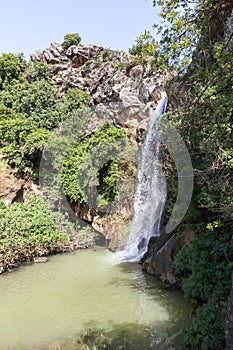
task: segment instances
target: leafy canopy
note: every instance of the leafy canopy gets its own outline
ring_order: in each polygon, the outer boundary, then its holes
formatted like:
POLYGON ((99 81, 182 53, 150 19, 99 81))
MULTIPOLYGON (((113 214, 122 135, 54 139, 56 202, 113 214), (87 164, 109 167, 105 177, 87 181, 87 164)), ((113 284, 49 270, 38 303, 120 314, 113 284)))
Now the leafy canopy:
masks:
POLYGON ((69 33, 64 36, 64 40, 62 44, 62 46, 64 50, 69 48, 72 45, 76 45, 80 44, 81 40, 82 40, 81 36, 77 33, 69 33))
POLYGON ((158 43, 159 62, 173 69, 177 69, 184 70, 193 59, 193 53, 196 51, 202 51, 203 55, 203 59, 205 54, 207 59, 210 52, 217 43, 222 41, 224 29, 226 25, 226 19, 230 14, 232 4, 230 0, 153 0, 153 5, 161 7, 160 15, 162 22, 154 25, 158 35, 161 37, 158 43), (213 37, 215 38, 213 42, 213 37))
POLYGON ((7 207, 1 200, 0 203, 0 243, 0 271, 3 271, 13 267, 23 261, 28 261, 35 256, 47 255, 49 253, 62 251, 63 247, 68 241, 67 235, 61 232, 54 222, 46 206, 46 204, 42 198, 31 196, 27 204, 23 203, 15 203, 7 207))

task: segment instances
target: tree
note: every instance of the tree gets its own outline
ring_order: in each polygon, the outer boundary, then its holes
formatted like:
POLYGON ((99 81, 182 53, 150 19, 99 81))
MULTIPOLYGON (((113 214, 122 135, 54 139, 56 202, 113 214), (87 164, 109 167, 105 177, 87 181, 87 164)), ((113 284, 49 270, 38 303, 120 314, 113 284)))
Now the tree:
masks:
POLYGON ((155 29, 161 38, 158 43, 158 51, 161 63, 168 65, 173 69, 179 69, 184 70, 192 60, 194 51, 203 52, 199 57, 203 60, 208 60, 214 53, 214 46, 219 42, 223 42, 226 24, 226 20, 230 14, 232 9, 232 0, 178 0, 153 0, 153 5, 161 7, 160 15, 163 23, 154 25, 155 29))
MULTIPOLYGON (((233 206, 232 200, 233 196, 233 160, 232 137, 233 94, 232 87, 233 74, 232 59, 232 33, 227 33, 226 26, 227 20, 233 9, 233 3, 229 0, 153 0, 154 5, 161 5, 161 16, 163 23, 155 26, 162 37, 158 45, 158 60, 164 68, 170 70, 172 77, 166 87, 170 101, 168 117, 176 124, 185 141, 192 160, 195 176, 194 192, 191 205, 180 229, 184 229, 187 225, 192 227, 196 235, 191 247, 181 249, 176 258, 176 266, 185 295, 195 306, 192 325, 189 329, 185 340, 188 348, 194 350, 201 349, 205 350, 225 349, 225 342, 224 329, 227 302, 231 285, 230 275, 232 268, 232 254, 229 247, 232 234, 232 223, 230 217, 233 206)), ((176 173, 172 165, 168 171, 168 176, 174 181, 176 173)), ((170 186, 168 202, 173 196, 173 190, 170 186)))
POLYGON ((21 80, 23 76, 22 77, 22 72, 25 67, 26 63, 24 59, 23 60, 23 55, 21 54, 16 55, 11 53, 3 53, 0 57, 0 88, 3 88, 3 86, 10 83, 14 80, 21 80))
POLYGON ((145 30, 144 32, 137 37, 135 41, 135 45, 131 46, 133 47, 129 49, 129 53, 134 56, 137 56, 142 61, 146 59, 148 57, 154 57, 156 53, 156 49, 157 47, 154 39, 150 32, 145 30))
POLYGON ((62 46, 64 50, 68 49, 71 45, 76 45, 80 44, 81 40, 82 40, 81 36, 77 33, 69 33, 64 36, 64 40, 62 44, 62 46))
POLYGON ((57 97, 57 89, 52 86, 50 82, 44 79, 40 79, 30 84, 29 82, 25 81, 14 84, 13 83, 9 85, 5 89, 0 92, 0 103, 4 104, 7 107, 12 108, 16 112, 24 114, 26 117, 36 123, 38 127, 44 127, 50 129, 56 127, 61 119, 61 112, 58 98, 57 97))

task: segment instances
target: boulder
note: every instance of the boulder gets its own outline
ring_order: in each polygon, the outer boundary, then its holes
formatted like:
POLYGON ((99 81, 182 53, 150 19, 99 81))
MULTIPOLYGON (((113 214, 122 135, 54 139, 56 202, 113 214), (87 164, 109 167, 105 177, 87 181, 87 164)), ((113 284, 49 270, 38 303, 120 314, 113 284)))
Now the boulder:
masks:
POLYGON ((14 201, 23 201, 23 187, 24 183, 23 180, 17 179, 13 174, 11 169, 5 162, 1 160, 0 163, 0 197, 6 204, 10 204, 14 201))
POLYGON ((186 246, 190 246, 190 241, 194 235, 193 231, 187 228, 182 234, 178 235, 174 234, 170 235, 163 233, 158 237, 151 237, 148 247, 148 251, 142 260, 142 269, 146 272, 150 274, 154 275, 160 280, 168 285, 172 286, 178 283, 175 273, 174 257, 182 247, 186 246))
POLYGON ((48 262, 48 258, 46 257, 34 257, 33 259, 34 263, 43 263, 48 262))
POLYGON ((129 222, 131 218, 131 211, 125 209, 120 212, 118 212, 103 216, 99 215, 95 217, 92 223, 92 227, 97 231, 103 234, 109 242, 109 248, 114 251, 121 250, 124 246, 126 242, 127 235, 129 231, 129 222))

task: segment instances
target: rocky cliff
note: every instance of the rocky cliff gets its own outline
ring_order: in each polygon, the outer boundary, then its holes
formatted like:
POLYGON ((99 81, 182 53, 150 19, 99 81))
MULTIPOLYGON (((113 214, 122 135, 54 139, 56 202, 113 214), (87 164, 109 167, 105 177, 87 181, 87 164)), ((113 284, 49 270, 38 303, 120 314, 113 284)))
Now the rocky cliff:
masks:
MULTIPOLYGON (((73 45, 64 50, 61 44, 56 43, 52 43, 50 47, 43 51, 37 51, 31 55, 31 62, 43 62, 48 66, 52 76, 52 83, 58 87, 61 98, 67 88, 78 88, 86 92, 90 95, 90 104, 96 112, 105 113, 106 110, 110 111, 112 120, 115 125, 124 127, 127 132, 129 138, 137 147, 142 140, 143 134, 146 130, 148 121, 154 110, 160 97, 160 92, 163 88, 167 78, 165 74, 154 69, 152 59, 148 58, 142 65, 133 57, 120 50, 113 50, 94 45, 88 46, 80 45, 73 45)), ((119 210, 113 214, 104 214, 95 209, 90 207, 87 203, 75 203, 73 208, 78 214, 80 218, 92 224, 95 229, 104 234, 111 239, 111 247, 115 249, 122 244, 122 240, 126 232, 127 223, 131 216, 132 211, 133 193, 128 203, 123 204, 119 210)), ((98 121, 92 128, 91 132, 94 132, 98 126, 98 121)))
MULTIPOLYGON (((50 47, 43 51, 37 51, 30 56, 32 62, 44 61, 48 65, 52 75, 52 79, 53 83, 60 86, 61 93, 63 93, 65 87, 79 88, 87 92, 91 97, 91 105, 95 106, 106 103, 121 103, 125 107, 135 107, 145 110, 145 108, 154 109, 158 98, 158 91, 163 87, 167 77, 159 72, 155 72, 152 65, 148 59, 148 64, 139 64, 123 51, 107 49, 96 45, 87 46, 79 45, 72 45, 65 51, 59 43, 52 43, 50 47)), ((129 119, 135 114, 130 112, 129 119)))

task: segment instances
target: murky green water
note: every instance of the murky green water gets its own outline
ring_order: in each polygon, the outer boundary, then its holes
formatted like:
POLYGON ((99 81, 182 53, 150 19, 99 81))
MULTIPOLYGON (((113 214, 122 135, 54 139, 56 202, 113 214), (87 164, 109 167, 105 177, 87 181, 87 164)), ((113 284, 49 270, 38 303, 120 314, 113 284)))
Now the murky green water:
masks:
POLYGON ((49 263, 23 266, 13 272, 0 276, 0 349, 19 349, 31 346, 37 346, 68 337, 72 337, 88 328, 96 328, 118 334, 128 332, 138 345, 138 338, 144 342, 140 350, 149 349, 156 349, 169 350, 177 347, 181 348, 183 332, 190 319, 190 306, 184 302, 182 294, 176 291, 164 291, 154 277, 142 273, 140 265, 133 263, 126 263, 116 264, 112 262, 112 253, 104 249, 79 251, 73 253, 51 257, 49 263))

